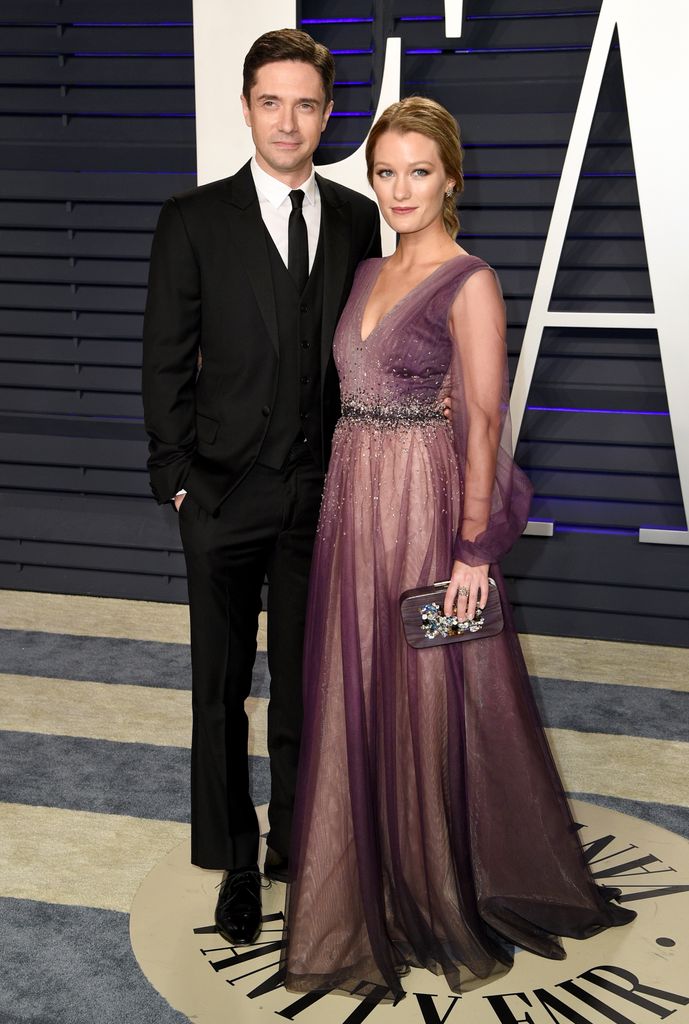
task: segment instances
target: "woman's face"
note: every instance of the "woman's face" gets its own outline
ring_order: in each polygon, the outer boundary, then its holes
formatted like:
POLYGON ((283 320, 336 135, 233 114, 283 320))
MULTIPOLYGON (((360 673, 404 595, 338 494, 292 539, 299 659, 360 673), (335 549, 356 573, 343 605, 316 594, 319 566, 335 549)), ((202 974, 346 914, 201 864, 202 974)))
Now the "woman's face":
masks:
POLYGON ((389 225, 400 234, 418 232, 441 220, 444 196, 447 189, 455 184, 445 171, 436 142, 427 136, 413 131, 402 134, 395 131, 388 131, 381 136, 375 146, 372 179, 372 183, 382 214, 389 225))

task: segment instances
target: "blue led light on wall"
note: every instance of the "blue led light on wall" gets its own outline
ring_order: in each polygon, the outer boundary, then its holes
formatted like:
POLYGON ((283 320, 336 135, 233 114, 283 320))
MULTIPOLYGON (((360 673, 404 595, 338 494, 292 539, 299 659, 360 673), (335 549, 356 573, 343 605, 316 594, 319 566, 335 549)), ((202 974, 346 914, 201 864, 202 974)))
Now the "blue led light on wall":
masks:
POLYGON ((180 118, 195 119, 195 113, 185 112, 173 112, 135 111, 119 112, 97 111, 69 111, 68 118, 84 117, 120 119, 141 118, 157 119, 170 118, 180 118))
POLYGON ((527 405, 527 411, 565 412, 570 413, 600 414, 609 415, 627 415, 668 417, 670 412, 661 411, 627 410, 567 407, 558 407, 527 405))
POLYGON ((192 21, 183 21, 171 22, 167 21, 165 22, 76 22, 64 24, 64 27, 71 27, 75 28, 86 27, 189 27, 193 27, 192 21))
POLYGON ((374 23, 374 17, 346 17, 344 18, 309 18, 300 20, 302 25, 338 24, 355 24, 374 23))
POLYGON ((66 54, 75 57, 129 57, 140 58, 144 57, 148 58, 155 57, 193 58, 193 51, 187 51, 162 52, 158 51, 152 52, 144 51, 76 51, 66 54))
POLYGON ((638 537, 638 530, 634 529, 618 528, 607 528, 587 526, 569 525, 555 524, 554 529, 554 533, 569 534, 591 534, 615 536, 621 536, 638 537))

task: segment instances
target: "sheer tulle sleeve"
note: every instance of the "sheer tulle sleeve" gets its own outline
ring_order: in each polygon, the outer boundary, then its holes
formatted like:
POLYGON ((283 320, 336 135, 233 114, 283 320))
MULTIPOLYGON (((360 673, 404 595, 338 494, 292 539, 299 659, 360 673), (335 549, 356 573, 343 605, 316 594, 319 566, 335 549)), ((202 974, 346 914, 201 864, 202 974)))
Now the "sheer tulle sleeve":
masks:
POLYGON ((451 307, 449 321, 453 347, 450 379, 453 429, 462 483, 463 509, 454 548, 454 558, 470 565, 495 563, 506 554, 522 532, 527 522, 532 492, 530 481, 513 462, 505 337, 505 311, 499 284, 493 271, 484 265, 463 282, 451 307))

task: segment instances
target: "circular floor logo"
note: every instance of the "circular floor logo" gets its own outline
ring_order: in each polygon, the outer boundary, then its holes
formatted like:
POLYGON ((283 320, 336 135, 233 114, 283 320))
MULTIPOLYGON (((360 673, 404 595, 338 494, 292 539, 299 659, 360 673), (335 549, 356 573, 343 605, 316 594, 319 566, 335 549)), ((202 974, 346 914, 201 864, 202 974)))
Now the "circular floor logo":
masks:
POLYGON ((131 914, 131 942, 143 973, 172 1006, 199 1024, 266 1024, 278 1017, 301 1024, 450 1024, 648 1024, 672 1016, 677 1023, 689 1021, 689 842, 665 829, 579 800, 572 805, 592 871, 599 882, 622 889, 621 901, 638 912, 637 920, 627 927, 609 930, 585 941, 565 940, 566 961, 551 961, 520 951, 510 972, 461 996, 451 992, 443 979, 423 970, 413 970, 403 981, 407 997, 396 1005, 370 1000, 358 1001, 343 995, 297 995, 286 991, 277 979, 283 924, 284 885, 276 884, 264 891, 264 927, 255 947, 231 947, 218 935, 212 922, 220 874, 191 867, 187 843, 176 848, 153 869, 136 895, 131 914))

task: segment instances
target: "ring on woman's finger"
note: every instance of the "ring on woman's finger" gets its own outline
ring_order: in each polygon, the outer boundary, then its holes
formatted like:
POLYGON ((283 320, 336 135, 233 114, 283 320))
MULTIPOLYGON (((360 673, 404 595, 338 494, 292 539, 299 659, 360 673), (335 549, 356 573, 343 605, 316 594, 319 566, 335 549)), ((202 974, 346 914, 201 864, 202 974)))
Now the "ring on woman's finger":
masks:
POLYGON ((468 597, 469 595, 469 590, 468 588, 464 586, 460 586, 457 592, 458 596, 464 597, 468 597))

